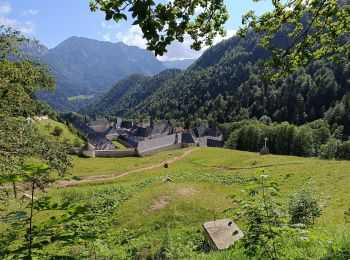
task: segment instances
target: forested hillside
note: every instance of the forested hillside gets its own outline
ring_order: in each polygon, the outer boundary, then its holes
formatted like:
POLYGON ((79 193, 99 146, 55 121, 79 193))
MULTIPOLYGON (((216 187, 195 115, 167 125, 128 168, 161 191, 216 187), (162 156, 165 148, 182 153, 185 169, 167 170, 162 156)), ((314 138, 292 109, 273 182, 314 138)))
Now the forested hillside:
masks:
POLYGON ((108 90, 117 81, 131 74, 136 73, 151 75, 158 73, 166 68, 161 62, 157 60, 151 52, 135 47, 126 45, 122 43, 117 43, 103 42, 80 37, 71 37, 66 40, 53 49, 49 49, 42 45, 34 43, 27 43, 22 45, 22 52, 28 55, 30 58, 38 60, 48 65, 56 79, 57 87, 55 93, 42 93, 38 96, 49 103, 53 108, 61 110, 75 110, 82 105, 82 100, 91 97, 93 94, 108 90))
POLYGON ((152 77, 150 76, 136 75, 138 74, 131 75, 120 81, 116 85, 112 87, 110 91, 100 97, 93 103, 86 108, 85 112, 90 114, 105 115, 115 115, 113 116, 122 115, 128 113, 137 105, 157 91, 158 89, 162 87, 166 81, 173 78, 181 71, 177 69, 168 69, 152 77))
MULTIPOLYGON (((234 37, 210 48, 188 69, 182 72, 175 78, 167 82, 154 93, 136 106, 124 107, 124 111, 129 111, 124 116, 133 117, 139 117, 145 114, 160 119, 175 119, 189 124, 199 119, 206 120, 210 123, 216 121, 222 123, 256 117, 258 119, 264 115, 269 116, 274 121, 279 122, 286 121, 299 125, 325 117, 332 123, 344 124, 347 132, 349 132, 349 117, 350 113, 349 98, 346 94, 350 92, 350 63, 337 65, 321 60, 310 64, 293 75, 285 78, 281 78, 273 83, 263 83, 259 77, 259 60, 269 56, 267 52, 257 45, 258 36, 251 34, 245 39, 234 37)), ((287 44, 284 32, 275 38, 281 44, 287 44)), ((106 108, 104 111, 121 112, 106 108)))

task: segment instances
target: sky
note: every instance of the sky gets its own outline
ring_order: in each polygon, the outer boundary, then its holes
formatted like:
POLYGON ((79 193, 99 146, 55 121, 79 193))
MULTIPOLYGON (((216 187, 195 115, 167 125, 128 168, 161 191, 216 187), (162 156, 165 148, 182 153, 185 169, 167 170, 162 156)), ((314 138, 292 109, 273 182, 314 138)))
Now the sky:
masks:
MULTIPOLYGON (((66 39, 72 36, 79 36, 104 41, 118 42, 122 41, 126 44, 145 48, 146 42, 142 37, 140 29, 136 26, 132 26, 130 21, 123 21, 117 24, 113 21, 105 21, 103 12, 99 11, 95 12, 91 12, 89 8, 89 0, 4 0, 0 0, 0 24, 10 26, 20 31, 25 35, 29 37, 33 37, 49 48, 53 48, 66 39)), ((250 10, 255 10, 256 14, 261 14, 271 9, 270 1, 266 0, 256 3, 251 0, 224 0, 231 16, 225 26, 227 33, 226 38, 233 36, 241 24, 241 16, 250 10)), ((198 51, 194 51, 190 49, 190 40, 185 38, 183 43, 176 42, 172 43, 165 55, 157 58, 161 60, 176 60, 188 58, 196 58, 200 56, 205 49, 198 51)), ((214 44, 220 42, 223 38, 219 36, 215 39, 214 44)))

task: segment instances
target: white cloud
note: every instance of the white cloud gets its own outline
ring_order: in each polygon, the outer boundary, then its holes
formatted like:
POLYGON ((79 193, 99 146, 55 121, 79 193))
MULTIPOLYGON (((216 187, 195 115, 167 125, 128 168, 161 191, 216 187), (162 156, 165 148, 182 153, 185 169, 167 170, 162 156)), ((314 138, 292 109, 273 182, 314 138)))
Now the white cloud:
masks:
POLYGON ((101 27, 105 29, 112 29, 117 27, 119 25, 115 23, 111 23, 104 21, 101 23, 101 27))
POLYGON ((10 19, 0 15, 0 24, 2 25, 14 27, 18 22, 18 21, 14 19, 10 19))
MULTIPOLYGON (((189 59, 193 59, 197 58, 202 55, 205 50, 211 47, 209 46, 204 46, 201 50, 197 51, 194 50, 190 48, 192 41, 190 37, 186 36, 183 43, 177 42, 179 41, 174 41, 171 45, 167 47, 168 52, 163 55, 164 56, 159 56, 158 59, 162 61, 176 60, 189 59)), ((236 30, 227 30, 227 33, 225 37, 223 37, 219 35, 213 40, 213 45, 217 44, 223 40, 230 38, 236 34, 236 30)))
MULTIPOLYGON (((226 31, 226 35, 227 36, 223 37, 219 35, 216 36, 213 41, 213 45, 214 45, 222 41, 230 38, 236 34, 236 31, 235 30, 227 29, 226 31)), ((207 46, 206 48, 208 48, 207 46)))
POLYGON ((31 34, 35 32, 36 26, 33 21, 20 21, 16 19, 12 19, 8 17, 12 10, 11 5, 8 3, 0 3, 0 24, 2 25, 9 26, 20 31, 25 34, 31 34))
POLYGON ((27 21, 25 22, 20 24, 20 25, 18 29, 20 31, 25 34, 30 34, 34 33, 35 29, 36 29, 36 25, 31 21, 27 21))
POLYGON ((106 33, 103 35, 103 39, 106 41, 112 42, 111 41, 111 34, 110 33, 106 33))
POLYGON ((30 9, 23 11, 23 16, 34 16, 38 14, 40 12, 38 10, 30 9))
MULTIPOLYGON (((172 42, 172 44, 167 47, 168 52, 163 55, 156 57, 160 60, 165 61, 173 60, 192 59, 198 58, 205 50, 209 48, 209 46, 204 46, 201 51, 196 51, 190 48, 191 44, 192 44, 192 40, 189 36, 185 36, 184 41, 181 43, 177 41, 172 42)), ((126 32, 120 32, 116 34, 116 40, 124 43, 130 46, 136 46, 145 49, 147 41, 142 37, 143 35, 141 30, 137 25, 130 27, 126 32)), ((214 45, 220 42, 225 39, 232 37, 237 32, 234 30, 227 30, 227 36, 223 37, 219 35, 214 39, 213 44, 214 45)), ((111 41, 110 34, 108 33, 102 36, 106 41, 111 41)))
POLYGON ((116 34, 116 37, 117 41, 120 41, 126 44, 132 46, 136 46, 145 49, 147 41, 141 37, 143 36, 141 29, 137 26, 135 25, 131 27, 125 32, 120 32, 116 34))
POLYGON ((8 3, 0 3, 0 15, 5 15, 11 12, 12 9, 10 4, 8 3))

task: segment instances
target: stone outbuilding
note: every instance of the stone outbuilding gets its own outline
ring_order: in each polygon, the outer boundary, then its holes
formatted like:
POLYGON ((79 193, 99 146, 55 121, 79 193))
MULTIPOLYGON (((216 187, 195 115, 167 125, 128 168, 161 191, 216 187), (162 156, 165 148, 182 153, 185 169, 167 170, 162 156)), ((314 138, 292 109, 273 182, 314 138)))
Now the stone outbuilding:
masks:
POLYGON ((210 247, 214 250, 224 250, 228 248, 235 243, 239 239, 243 238, 244 234, 236 224, 229 219, 224 219, 220 220, 205 222, 203 225, 205 231, 206 239, 210 247))

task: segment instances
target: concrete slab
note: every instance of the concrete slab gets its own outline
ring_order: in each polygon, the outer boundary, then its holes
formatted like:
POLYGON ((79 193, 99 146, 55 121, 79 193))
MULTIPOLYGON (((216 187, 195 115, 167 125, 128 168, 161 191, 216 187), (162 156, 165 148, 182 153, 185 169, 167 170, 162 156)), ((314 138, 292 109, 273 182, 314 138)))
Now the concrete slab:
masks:
POLYGON ((208 237, 209 243, 214 250, 222 250, 226 249, 232 245, 238 240, 242 238, 244 234, 236 224, 229 219, 224 219, 220 220, 206 222, 203 225, 203 226, 208 237))

